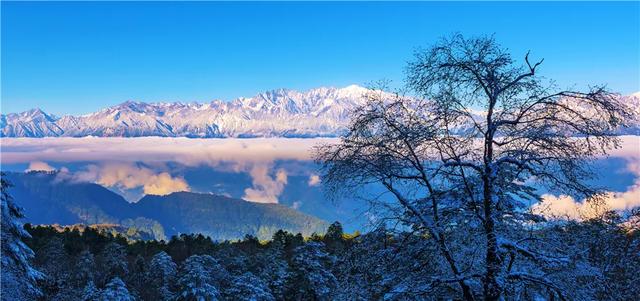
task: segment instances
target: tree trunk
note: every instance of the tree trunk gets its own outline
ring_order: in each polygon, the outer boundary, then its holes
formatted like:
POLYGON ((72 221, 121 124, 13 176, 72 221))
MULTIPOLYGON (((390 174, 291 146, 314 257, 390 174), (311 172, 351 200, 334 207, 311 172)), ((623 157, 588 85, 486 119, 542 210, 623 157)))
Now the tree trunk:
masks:
POLYGON ((482 176, 483 186, 484 227, 486 239, 486 256, 485 260, 486 270, 485 276, 483 280, 484 299, 493 301, 501 299, 502 288, 497 279, 501 266, 500 258, 499 257, 493 210, 494 197, 493 184, 495 177, 495 171, 493 165, 493 141, 495 130, 492 120, 493 107, 495 103, 494 97, 490 101, 490 105, 487 116, 487 132, 485 136, 484 147, 484 171, 482 176))
POLYGON ((495 231, 495 225, 492 214, 491 188, 485 180, 484 207, 485 223, 484 228, 487 241, 486 250, 486 257, 485 261, 486 267, 486 273, 483 280, 484 296, 485 300, 499 300, 501 295, 501 287, 497 280, 497 276, 500 268, 500 259, 497 252, 497 239, 495 231))

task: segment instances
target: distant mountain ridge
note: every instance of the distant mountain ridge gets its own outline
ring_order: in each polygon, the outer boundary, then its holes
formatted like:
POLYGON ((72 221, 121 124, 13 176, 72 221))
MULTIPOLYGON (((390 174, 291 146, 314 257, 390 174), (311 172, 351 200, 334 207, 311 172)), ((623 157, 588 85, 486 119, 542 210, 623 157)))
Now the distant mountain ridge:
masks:
POLYGON ((0 115, 0 136, 5 137, 80 137, 89 136, 112 137, 140 137, 147 136, 209 138, 236 137, 334 137, 344 133, 345 127, 349 120, 349 112, 365 103, 365 94, 371 90, 355 85, 342 88, 319 88, 301 92, 283 89, 268 91, 249 98, 239 98, 229 102, 215 100, 209 103, 147 103, 130 101, 89 114, 80 116, 67 115, 59 117, 46 113, 39 109, 35 109, 25 112, 0 115))
MULTIPOLYGON (((144 137, 149 136, 203 138, 220 138, 287 137, 292 138, 337 137, 344 134, 351 117, 350 113, 365 103, 367 94, 374 91, 357 85, 352 85, 344 88, 323 87, 300 92, 294 90, 280 89, 264 92, 250 98, 239 98, 228 102, 217 100, 207 103, 149 103, 129 101, 90 114, 79 116, 66 115, 61 117, 46 113, 39 109, 34 109, 20 113, 0 114, 0 137, 84 137, 88 136, 107 137, 144 137)), ((636 115, 640 117, 640 92, 625 96, 621 96, 624 102, 629 103, 635 110, 636 115)), ((640 121, 628 128, 619 129, 619 134, 640 135, 640 121)))
POLYGON ((156 239, 165 239, 173 235, 184 233, 201 233, 217 240, 238 239, 248 234, 267 239, 279 229, 307 235, 324 232, 329 223, 280 204, 261 204, 217 195, 186 192, 178 192, 163 196, 146 195, 138 203, 129 203, 119 195, 97 184, 66 180, 56 172, 34 172, 22 173, 8 172, 5 177, 15 186, 9 188, 9 193, 24 210, 28 222, 35 224, 58 224, 62 225, 85 224, 114 224, 137 233, 149 233, 156 239))

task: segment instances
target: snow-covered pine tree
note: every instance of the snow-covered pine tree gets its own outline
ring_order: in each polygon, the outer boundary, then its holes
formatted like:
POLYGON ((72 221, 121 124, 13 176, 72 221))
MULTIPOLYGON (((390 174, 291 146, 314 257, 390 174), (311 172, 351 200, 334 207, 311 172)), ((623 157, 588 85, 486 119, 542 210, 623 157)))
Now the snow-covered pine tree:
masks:
POLYGON ((98 301, 135 301, 135 298, 131 295, 124 282, 118 277, 113 277, 99 295, 98 301))
POLYGON ((144 257, 140 254, 138 254, 130 268, 125 281, 128 284, 130 292, 138 299, 143 296, 149 291, 150 287, 145 276, 147 274, 148 268, 147 263, 144 257))
MULTIPOLYGON (((389 273, 388 260, 389 255, 396 257, 399 255, 389 246, 388 248, 386 229, 380 228, 365 235, 360 236, 352 242, 352 247, 339 255, 336 267, 336 275, 338 279, 338 284, 336 290, 336 299, 345 300, 374 300, 381 299, 384 294, 388 289, 388 282, 396 279, 395 273, 389 273)), ((400 266, 394 266, 389 269, 394 270, 400 269, 400 266)), ((401 260, 407 259, 403 257, 401 260)))
POLYGON ((43 278, 43 274, 31 266, 30 260, 34 257, 34 253, 23 241, 23 239, 29 238, 30 234, 24 230, 23 225, 20 219, 24 217, 20 208, 14 202, 12 198, 9 194, 8 189, 11 185, 5 178, 5 174, 0 172, 1 226, 1 297, 3 301, 34 299, 42 294, 37 285, 37 281, 43 278))
POLYGON ((338 281, 331 271, 336 258, 324 251, 325 245, 320 242, 309 242, 294 249, 294 256, 292 260, 292 265, 293 271, 291 280, 289 283, 289 292, 302 299, 331 300, 333 291, 338 281))
POLYGON ((193 300, 202 301, 208 301, 221 300, 220 285, 228 280, 228 274, 215 258, 208 255, 193 255, 184 261, 178 281, 178 285, 180 289, 176 300, 184 300, 189 301, 193 300))
POLYGON ((65 291, 73 288, 67 288, 70 284, 68 280, 70 276, 69 257, 65 250, 63 241, 61 237, 53 237, 41 248, 37 251, 37 255, 34 261, 36 267, 45 274, 44 281, 40 284, 41 289, 45 295, 58 292, 65 291))
POLYGON ((121 278, 126 276, 128 272, 128 267, 125 248, 119 244, 115 242, 111 242, 105 246, 103 250, 100 255, 100 260, 102 276, 102 284, 111 279, 118 276, 121 281, 121 278))
POLYGON ((89 280, 83 289, 80 301, 92 301, 96 300, 100 297, 101 293, 101 291, 97 288, 92 280, 89 280))
POLYGON ((153 256, 150 262, 146 275, 146 282, 149 287, 149 298, 153 300, 172 300, 175 298, 174 294, 171 290, 171 287, 177 275, 177 266, 166 252, 162 251, 153 256))
POLYGON ((81 287, 90 282, 95 281, 96 265, 94 256, 89 249, 85 249, 78 255, 78 259, 76 261, 73 277, 75 281, 77 286, 81 287))
POLYGON ((273 296, 278 300, 284 299, 288 279, 290 279, 290 268, 284 257, 284 247, 280 244, 273 244, 269 249, 255 256, 254 260, 258 277, 266 282, 271 291, 273 296))
POLYGON ((247 271, 250 265, 248 258, 245 252, 240 249, 234 248, 224 248, 218 251, 215 255, 218 260, 224 267, 229 273, 236 274, 241 274, 247 271))
POLYGON ((234 278, 229 289, 225 290, 226 300, 251 301, 274 301, 276 300, 265 282, 261 279, 249 272, 243 274, 234 278))

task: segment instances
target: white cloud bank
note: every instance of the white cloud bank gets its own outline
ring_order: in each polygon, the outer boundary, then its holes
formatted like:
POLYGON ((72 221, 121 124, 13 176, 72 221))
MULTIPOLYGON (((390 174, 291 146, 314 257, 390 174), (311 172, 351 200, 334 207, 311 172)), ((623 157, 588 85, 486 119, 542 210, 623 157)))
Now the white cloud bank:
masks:
POLYGON ((634 157, 627 158, 627 170, 634 174, 636 177, 634 184, 627 188, 626 192, 608 192, 600 199, 595 203, 591 203, 584 200, 577 201, 573 197, 564 195, 556 196, 548 194, 544 195, 542 202, 533 205, 531 210, 535 213, 540 214, 552 219, 562 219, 583 220, 595 217, 604 210, 625 211, 636 207, 640 207, 640 153, 636 153, 634 157))
POLYGON ((277 138, 236 139, 231 138, 219 139, 201 139, 156 137, 118 138, 88 137, 78 138, 62 137, 64 138, 2 138, 2 156, 1 160, 3 164, 28 163, 33 161, 56 162, 163 162, 174 161, 188 166, 207 165, 217 165, 224 162, 255 163, 267 163, 276 160, 312 160, 311 148, 319 143, 336 143, 338 139, 326 138, 305 139, 277 138))
MULTIPOLYGON (((245 189, 244 200, 266 203, 277 203, 280 195, 287 183, 287 172, 283 169, 273 171, 273 162, 279 160, 312 161, 312 147, 320 143, 334 143, 339 140, 328 138, 306 139, 276 138, 239 139, 228 138, 222 139, 198 139, 155 137, 121 138, 88 137, 78 138, 64 137, 62 138, 2 138, 2 164, 38 162, 85 162, 92 163, 85 171, 81 171, 75 178, 98 183, 107 186, 127 189, 143 187, 145 194, 166 194, 176 191, 189 190, 189 185, 184 179, 173 177, 165 172, 157 173, 148 168, 137 167, 135 163, 140 162, 150 165, 168 162, 175 162, 188 166, 198 166, 202 165, 221 168, 231 166, 234 172, 247 172, 252 178, 252 186, 245 189)), ((310 176, 309 185, 318 185, 320 180, 310 176)), ((33 166, 41 170, 49 165, 39 164, 33 166)))
POLYGON ((48 164, 48 163, 40 161, 32 161, 34 162, 30 162, 28 167, 25 171, 27 172, 32 171, 53 171, 56 169, 48 164))
POLYGON ((278 203, 278 197, 282 192, 287 182, 287 172, 283 169, 279 169, 276 173, 274 178, 269 175, 270 166, 260 164, 253 166, 250 172, 253 187, 245 189, 245 194, 242 199, 254 202, 265 203, 278 203))
POLYGON ((89 165, 86 170, 75 173, 72 177, 75 180, 81 181, 94 182, 109 187, 117 187, 123 189, 132 189, 142 187, 145 194, 162 195, 169 194, 173 192, 186 191, 190 190, 189 186, 183 178, 173 177, 168 172, 162 172, 158 173, 148 168, 120 163, 109 163, 100 165, 89 165))
POLYGON ((311 185, 311 187, 320 185, 321 181, 319 175, 313 174, 311 175, 310 176, 308 182, 307 182, 310 187, 311 185))
MULTIPOLYGON (((29 163, 32 170, 53 170, 46 162, 96 162, 100 164, 85 174, 94 174, 93 179, 99 183, 124 187, 143 187, 146 193, 161 194, 190 189, 185 179, 173 177, 166 172, 154 173, 148 169, 134 166, 135 161, 149 164, 175 162, 188 166, 205 165, 215 167, 229 162, 236 172, 248 172, 252 178, 252 186, 246 189, 244 198, 249 201, 275 203, 287 183, 287 174, 286 170, 271 171, 274 160, 290 160, 307 161, 312 160, 312 147, 321 143, 337 143, 338 139, 327 138, 305 139, 276 138, 238 139, 229 138, 221 139, 199 139, 158 137, 118 138, 88 137, 78 138, 62 137, 64 138, 2 138, 1 164, 29 163), (113 163, 117 166, 109 168, 113 163)), ((552 214, 579 217, 583 202, 574 200, 570 197, 546 195, 544 202, 534 206, 534 210, 541 210, 544 206, 546 214, 552 214)), ((615 192, 608 195, 607 205, 614 209, 623 209, 639 205, 640 179, 626 192, 615 192)), ((610 156, 624 158, 633 162, 640 162, 640 136, 622 136, 622 148, 610 151, 610 156)), ((307 183, 311 187, 320 184, 320 177, 311 174, 307 183)), ((639 165, 639 163, 630 163, 630 170, 639 165)), ((636 175, 640 178, 640 166, 636 175)))

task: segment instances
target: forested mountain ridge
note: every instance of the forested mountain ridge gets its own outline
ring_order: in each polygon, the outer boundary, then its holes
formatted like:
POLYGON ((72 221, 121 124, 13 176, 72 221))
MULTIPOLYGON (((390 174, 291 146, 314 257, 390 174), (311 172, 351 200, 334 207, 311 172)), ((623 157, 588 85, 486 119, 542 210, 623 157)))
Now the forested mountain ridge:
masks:
POLYGON ((210 194, 202 194, 187 192, 176 192, 165 196, 147 195, 134 205, 136 214, 159 221, 162 225, 171 225, 172 229, 164 229, 170 233, 199 233, 219 238, 240 238, 247 234, 255 235, 260 238, 268 238, 278 230, 284 229, 309 235, 314 232, 321 233, 326 229, 327 224, 319 219, 299 212, 291 208, 282 205, 257 203, 210 194), (211 235, 212 231, 215 231, 215 236, 211 235))
POLYGON ((97 184, 67 180, 57 172, 29 172, 27 173, 7 173, 6 178, 15 186, 9 189, 17 204, 25 209, 26 221, 35 224, 55 224, 68 225, 80 223, 87 224, 115 224, 138 231, 150 233, 157 239, 165 239, 173 235, 183 233, 201 233, 220 240, 241 238, 248 234, 268 239, 278 229, 309 235, 314 232, 322 232, 326 227, 327 223, 319 219, 278 204, 259 204, 217 195, 181 192, 163 196, 146 196, 137 203, 129 203, 119 195, 97 184))
POLYGON ((143 240, 166 239, 164 238, 155 238, 159 235, 147 231, 147 229, 142 229, 134 227, 128 227, 118 224, 84 224, 62 225, 57 224, 43 225, 33 225, 29 224, 29 227, 48 227, 62 233, 63 232, 71 232, 76 231, 80 233, 83 233, 89 229, 89 231, 95 231, 101 234, 115 236, 121 236, 132 242, 139 240, 143 240))

